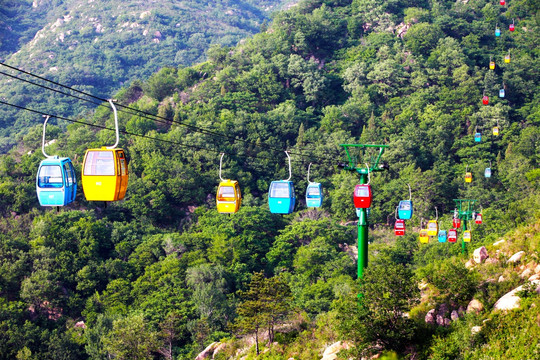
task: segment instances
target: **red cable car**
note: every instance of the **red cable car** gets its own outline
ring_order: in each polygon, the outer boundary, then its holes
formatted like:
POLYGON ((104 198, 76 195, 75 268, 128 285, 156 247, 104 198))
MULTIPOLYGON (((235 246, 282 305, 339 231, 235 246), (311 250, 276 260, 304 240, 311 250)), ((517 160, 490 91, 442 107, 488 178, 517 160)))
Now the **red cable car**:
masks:
POLYGON ((513 32, 515 29, 515 25, 514 24, 510 24, 509 27, 509 31, 513 32))
POLYGON ((457 229, 458 228, 460 228, 461 224, 461 219, 459 218, 454 218, 453 221, 453 227, 457 229))
POLYGON ((394 227, 396 237, 397 236, 403 236, 405 233, 406 226, 405 225, 405 221, 401 219, 397 219, 394 227))
POLYGON ((371 206, 372 200, 372 195, 371 186, 368 184, 358 184, 355 188, 353 198, 354 196, 354 204, 356 208, 368 208, 371 206))
POLYGON ((452 229, 448 230, 448 239, 447 237, 448 242, 452 242, 453 243, 457 242, 457 230, 455 229, 452 229))
POLYGON ((501 6, 505 6, 506 5, 506 1, 504 0, 500 0, 500 4, 501 6))
POLYGON ((476 213, 475 222, 477 224, 482 224, 483 220, 482 214, 478 213, 477 215, 476 213))
POLYGON ((482 99, 482 103, 485 105, 488 105, 489 103, 489 97, 486 95, 484 95, 482 99))

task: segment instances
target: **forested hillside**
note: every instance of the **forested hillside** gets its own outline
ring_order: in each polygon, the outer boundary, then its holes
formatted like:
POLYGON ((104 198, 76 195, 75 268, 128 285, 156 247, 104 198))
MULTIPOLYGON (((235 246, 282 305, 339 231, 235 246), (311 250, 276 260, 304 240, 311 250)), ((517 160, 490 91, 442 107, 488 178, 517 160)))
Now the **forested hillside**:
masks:
MULTIPOLYGON (((378 353, 387 358, 444 359, 529 359, 538 358, 540 296, 536 293, 540 275, 540 126, 538 5, 533 1, 438 1, 310 0, 276 14, 267 29, 233 46, 210 46, 206 60, 189 67, 164 67, 144 81, 132 81, 117 93, 98 94, 83 86, 70 91, 71 78, 35 77, 31 73, 17 73, 22 78, 64 91, 71 102, 96 109, 91 115, 68 116, 51 103, 33 104, 2 92, 1 108, 23 107, 34 125, 17 138, 16 146, 0 158, 0 357, 8 359, 193 359, 206 348, 217 359, 320 359, 326 346, 341 341, 342 355, 358 359, 378 353), (125 200, 108 203, 86 201, 80 187, 82 161, 86 149, 114 144, 114 120, 108 98, 116 99, 120 129, 120 145, 128 156, 129 183, 125 200), (352 195, 359 175, 342 169, 346 157, 340 144, 385 144, 384 170, 369 175, 374 197, 369 216, 369 265, 362 280, 357 280, 356 215, 352 195), (76 201, 58 211, 40 206, 36 197, 36 173, 41 159, 42 115, 53 115, 47 128, 47 153, 72 158, 79 184, 76 201), (457 243, 419 242, 417 232, 436 216, 441 229, 451 228, 456 199, 474 199, 484 222, 472 225, 472 240, 462 253, 462 230, 457 243), (268 190, 271 181, 290 177, 285 149, 290 153, 292 177, 298 197, 294 213, 285 216, 269 213, 268 190), (218 214, 215 203, 222 152, 222 177, 239 181, 243 198, 239 213, 218 214), (394 236, 397 204, 410 194, 415 207, 404 236, 394 236), (322 183, 325 197, 321 209, 306 209, 305 197, 310 162, 310 180, 322 183), (522 301, 512 310, 501 310, 498 300, 514 288, 522 301), (473 181, 464 182, 469 171, 473 181)), ((368 149, 359 166, 377 154, 368 149)))
MULTIPOLYGON (((211 44, 234 46, 242 39, 259 31, 261 26, 269 21, 271 13, 291 2, 278 0, 252 1, 143 1, 31 0, 19 1, 5 0, 0 5, 0 59, 9 64, 99 96, 110 95, 136 79, 144 80, 164 66, 186 66, 205 60, 205 52, 211 44)), ((27 83, 18 82, 3 74, 0 78, 0 93, 20 105, 30 104, 43 110, 52 108, 66 116, 73 116, 88 111, 89 107, 57 93, 44 92, 27 83)), ((4 152, 14 144, 12 134, 24 132, 34 121, 23 112, 2 108, 0 112, 0 151, 4 152)), ((19 75, 4 69, 0 69, 9 75, 19 75)))

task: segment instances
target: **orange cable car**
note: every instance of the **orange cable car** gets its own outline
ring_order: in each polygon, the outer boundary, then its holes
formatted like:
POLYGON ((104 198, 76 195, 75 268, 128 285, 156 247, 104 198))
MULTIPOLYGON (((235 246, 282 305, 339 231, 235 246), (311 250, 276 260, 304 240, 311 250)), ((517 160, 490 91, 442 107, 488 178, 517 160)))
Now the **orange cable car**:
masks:
POLYGON ((216 201, 217 211, 220 213, 234 213, 238 212, 241 205, 242 198, 240 189, 238 181, 234 180, 226 180, 221 177, 222 161, 224 154, 222 152, 220 160, 220 171, 219 175, 221 180, 219 184, 218 189, 216 195, 216 201))
POLYGON ((129 175, 128 170, 127 161, 124 150, 116 147, 119 141, 119 136, 117 112, 112 100, 109 100, 114 112, 116 132, 116 142, 113 146, 87 150, 83 161, 82 182, 83 191, 86 199, 89 201, 115 201, 124 199, 127 188, 129 175))

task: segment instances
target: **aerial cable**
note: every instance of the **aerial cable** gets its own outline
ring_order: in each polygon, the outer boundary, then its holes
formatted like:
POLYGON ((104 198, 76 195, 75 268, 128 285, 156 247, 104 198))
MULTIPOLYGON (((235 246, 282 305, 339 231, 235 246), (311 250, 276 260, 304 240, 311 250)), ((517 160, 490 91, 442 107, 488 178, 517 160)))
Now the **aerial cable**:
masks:
MULTIPOLYGON (((248 143, 261 148, 266 148, 275 151, 283 151, 283 149, 278 148, 265 144, 265 146, 247 140, 218 133, 214 131, 177 121, 171 120, 161 116, 153 114, 118 103, 117 105, 122 108, 137 112, 137 113, 152 117, 151 120, 155 120, 155 118, 161 119, 171 123, 178 124, 195 130, 196 131, 207 135, 223 137, 228 139, 234 142, 239 141, 244 143, 248 143)), ((53 84, 87 96, 107 103, 108 100, 62 84, 57 82, 9 65, 1 62, 0 64, 11 69, 53 84)), ((96 104, 95 102, 69 94, 50 88, 39 85, 12 75, 10 75, 0 72, 0 73, 22 81, 54 91, 61 93, 65 95, 96 104)), ((318 159, 329 162, 333 162, 334 160, 327 159, 315 156, 312 156, 318 159)), ((307 157, 310 156, 299 153, 291 153, 291 154, 303 157, 307 157)))

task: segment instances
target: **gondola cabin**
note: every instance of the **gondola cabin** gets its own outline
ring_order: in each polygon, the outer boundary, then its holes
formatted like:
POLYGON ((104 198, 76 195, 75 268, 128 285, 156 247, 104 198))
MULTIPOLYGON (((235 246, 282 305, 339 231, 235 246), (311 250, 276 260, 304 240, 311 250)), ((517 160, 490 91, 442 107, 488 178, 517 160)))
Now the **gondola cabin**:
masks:
POLYGON ((429 238, 428 231, 427 229, 421 229, 419 235, 419 241, 422 243, 427 243, 429 242, 429 238))
POLYGON ((505 55, 504 60, 505 63, 510 63, 511 61, 511 59, 510 54, 506 54, 508 55, 505 55))
POLYGON ((510 24, 509 27, 509 31, 513 32, 515 29, 515 24, 510 24))
POLYGON ((447 238, 448 242, 454 243, 457 242, 457 230, 455 229, 450 229, 448 232, 448 236, 447 238))
POLYGON ((413 212, 413 204, 411 200, 403 200, 399 202, 398 209, 398 215, 399 219, 406 220, 407 220, 411 219, 413 212))
POLYGON ((322 185, 319 183, 309 183, 306 190, 306 206, 309 207, 322 207, 323 197, 322 185))
POLYGON ((482 99, 483 106, 484 105, 488 105, 489 103, 489 97, 486 95, 484 95, 482 99))
POLYGON ((476 214, 475 221, 476 224, 482 224, 483 220, 483 217, 481 213, 477 213, 479 214, 476 214))
POLYGON ((467 183, 471 183, 472 181, 472 173, 470 172, 466 172, 465 175, 465 182, 467 183))
POLYGON ((477 142, 477 143, 481 142, 481 139, 482 137, 480 132, 476 132, 474 138, 475 142, 477 142))
POLYGON ((216 195, 216 199, 217 211, 220 213, 234 213, 238 212, 241 205, 242 198, 240 189, 238 181, 234 180, 225 180, 220 182, 216 195))
POLYGON ((82 183, 84 195, 88 201, 113 201, 122 200, 125 196, 127 188, 129 175, 128 172, 127 162, 124 151, 118 148, 110 149, 103 147, 100 149, 91 149, 87 150, 83 162, 82 183))
POLYGON ((506 4, 506 0, 500 0, 500 4, 501 6, 505 6, 506 4))
POLYGON ((498 136, 499 134, 499 128, 500 127, 497 126, 493 127, 492 132, 494 136, 498 136))
POLYGON ((495 35, 496 37, 500 37, 501 33, 501 30, 498 28, 496 28, 495 31, 495 35))
POLYGON ((77 187, 75 172, 70 158, 63 157, 61 158, 55 156, 47 158, 40 163, 36 179, 36 189, 39 202, 41 206, 63 206, 67 205, 75 200, 77 187))
POLYGON ((463 234, 463 241, 466 242, 470 242, 472 237, 471 235, 471 231, 469 230, 465 230, 463 234))
POLYGON ((438 230, 438 224, 436 220, 429 220, 427 226, 428 237, 429 236, 437 236, 438 230))
POLYGON ((272 181, 269 188, 269 199, 268 197, 270 211, 271 213, 282 214, 289 214, 293 212, 295 205, 295 201, 296 201, 294 185, 292 181, 282 180, 272 181))
POLYGON ((494 61, 490 61, 489 65, 489 69, 492 70, 496 69, 495 68, 495 63, 494 61))
POLYGON ((370 208, 372 201, 372 195, 371 186, 368 184, 357 184, 355 187, 353 196, 355 208, 370 208))
POLYGON ((445 230, 440 230, 438 233, 438 241, 441 243, 443 243, 447 241, 447 231, 445 230))
POLYGON ((461 219, 459 218, 454 218, 453 221, 453 227, 457 229, 460 228, 461 224, 461 219))
POLYGON ((484 172, 485 178, 490 178, 492 173, 491 169, 490 167, 486 167, 484 172))
POLYGON ((502 87, 499 91, 499 96, 500 98, 504 98, 505 96, 505 91, 502 87))
POLYGON ((398 219, 397 219, 394 226, 395 235, 397 236, 401 236, 405 235, 405 232, 406 228, 404 220, 398 219))

